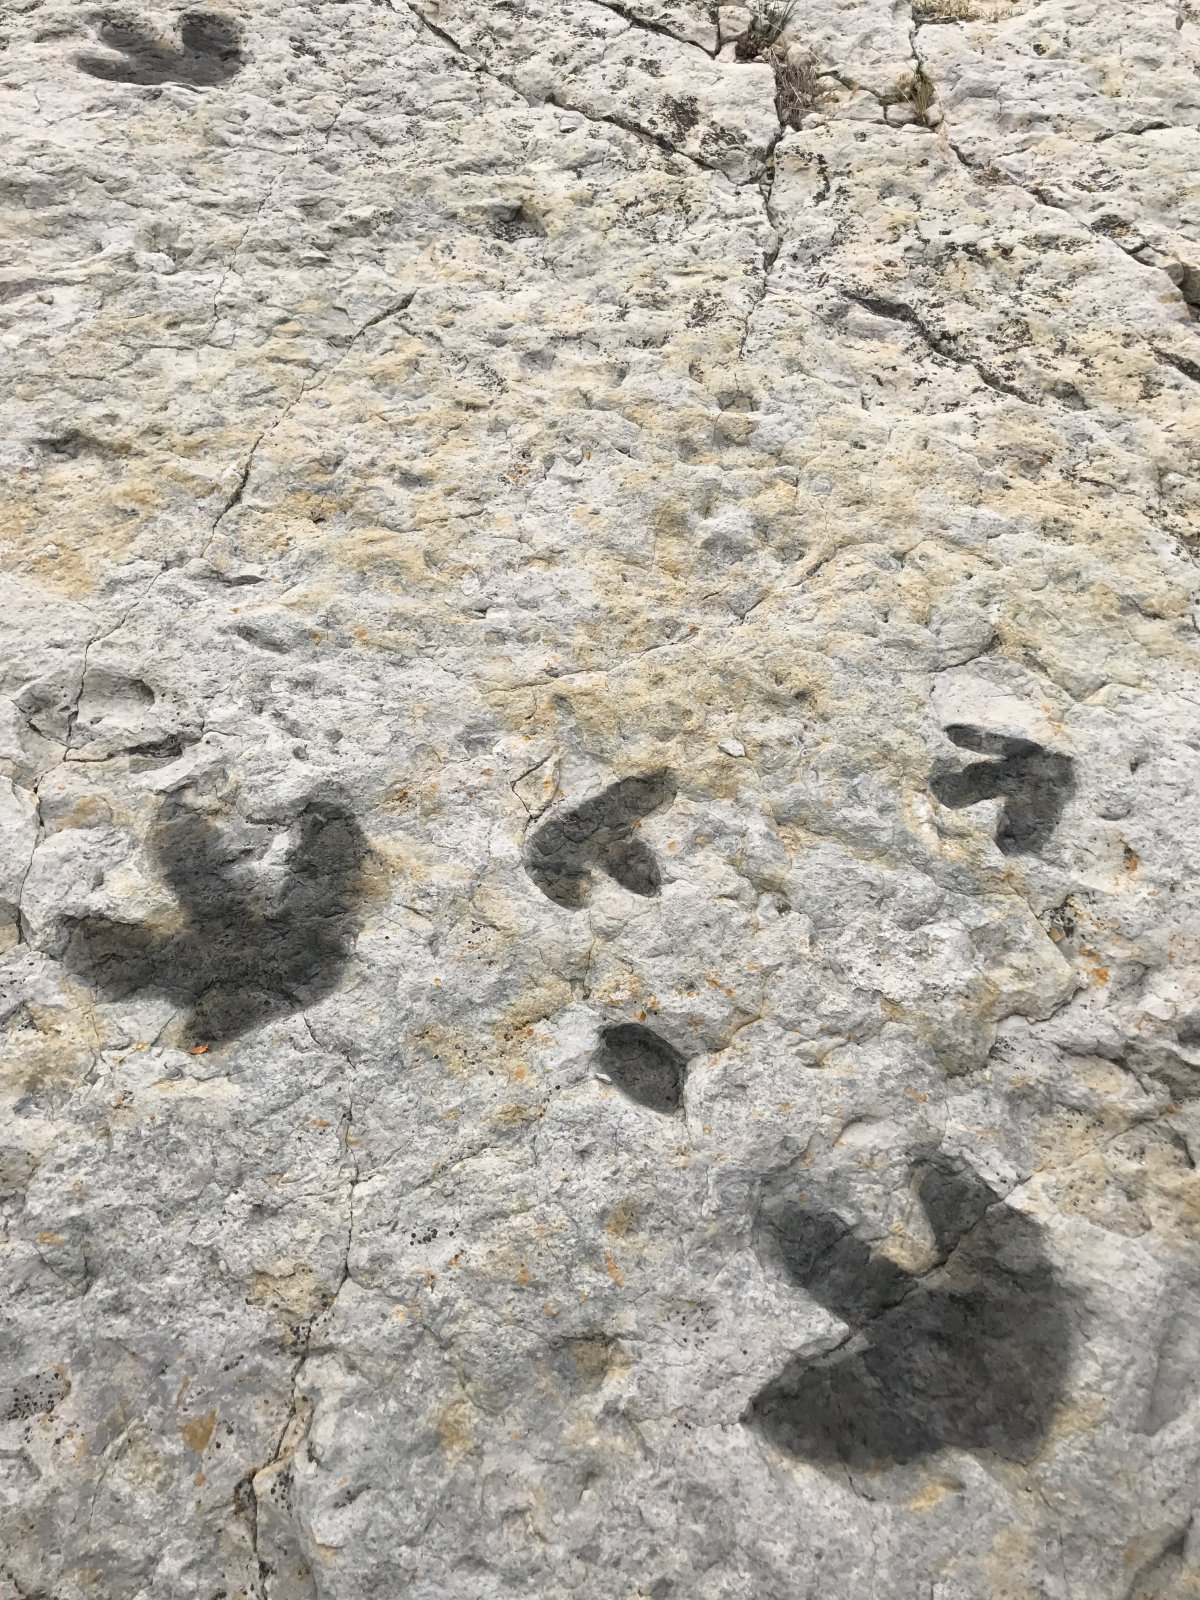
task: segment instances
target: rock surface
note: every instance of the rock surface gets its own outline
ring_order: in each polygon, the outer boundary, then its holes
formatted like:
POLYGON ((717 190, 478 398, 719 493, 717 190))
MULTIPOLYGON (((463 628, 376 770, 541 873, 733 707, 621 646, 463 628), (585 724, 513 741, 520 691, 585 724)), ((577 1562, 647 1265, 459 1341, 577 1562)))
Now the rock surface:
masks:
POLYGON ((485 1600, 1035 1600, 1185 1600, 1200 1593, 1200 701, 1195 565, 1200 447, 1200 14, 1190 0, 811 1, 774 54, 746 61, 748 12, 686 0, 247 0, 208 9, 11 0, 0 22, 4 172, 0 881, 5 1311, 0 1366, 0 1600, 485 1600))

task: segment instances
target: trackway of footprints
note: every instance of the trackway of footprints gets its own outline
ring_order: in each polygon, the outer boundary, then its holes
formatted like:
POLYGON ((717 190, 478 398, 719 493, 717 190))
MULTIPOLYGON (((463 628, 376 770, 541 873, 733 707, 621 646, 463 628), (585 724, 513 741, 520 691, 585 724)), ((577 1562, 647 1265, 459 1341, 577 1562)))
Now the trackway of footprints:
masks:
MULTIPOLYGON (((868 1469, 910 1462, 950 1445, 1023 1462, 1034 1454, 1060 1401, 1073 1346, 1072 1303, 1047 1262, 1037 1224, 1009 1207, 968 1165, 932 1149, 912 1155, 911 1186, 937 1246, 934 1266, 917 1275, 899 1267, 837 1214, 808 1204, 798 1170, 775 1174, 761 1184, 754 1245, 765 1267, 839 1317, 854 1332, 824 1358, 796 1357, 755 1396, 743 1420, 779 1447, 817 1464, 868 1469)), ((66 968, 111 1001, 146 991, 165 995, 182 1011, 185 1039, 219 1043, 298 1010, 333 991, 353 950, 367 845, 344 795, 329 789, 311 794, 291 829, 283 870, 270 892, 246 876, 246 866, 270 841, 271 829, 245 822, 223 830, 202 810, 173 797, 164 801, 151 833, 150 853, 184 913, 169 929, 103 917, 63 918, 60 954, 66 968)), ((673 803, 677 788, 670 772, 630 775, 539 825, 527 840, 523 864, 534 885, 558 908, 585 909, 599 872, 636 896, 658 896, 663 878, 658 857, 637 832, 642 820, 673 803)), ((1047 843, 1075 786, 1071 759, 1032 742, 955 725, 945 731, 954 744, 983 758, 965 765, 937 762, 929 782, 937 801, 954 809, 1002 799, 995 838, 1004 854, 1036 853, 1047 843)), ((688 1059, 674 1045, 637 1022, 602 1027, 592 1062, 597 1074, 644 1111, 667 1118, 682 1114, 688 1059)), ((139 72, 183 70, 134 28, 116 36, 112 24, 100 37, 119 47, 139 72)), ((213 72, 212 36, 185 19, 182 43, 213 72)))

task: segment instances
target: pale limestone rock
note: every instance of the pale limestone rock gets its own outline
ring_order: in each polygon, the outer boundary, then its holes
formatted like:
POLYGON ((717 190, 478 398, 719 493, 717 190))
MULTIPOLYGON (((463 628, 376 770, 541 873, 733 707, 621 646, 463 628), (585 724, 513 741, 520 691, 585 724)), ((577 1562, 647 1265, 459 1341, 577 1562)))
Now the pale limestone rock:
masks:
POLYGON ((37 839, 37 807, 35 798, 25 787, 16 787, 7 779, 0 779, 0 943, 6 951, 18 941, 19 909, 23 888, 37 839))
POLYGON ((1069 1, 1033 8, 1020 5, 979 8, 983 19, 964 26, 920 28, 917 49, 951 111, 952 139, 964 159, 1023 187, 1043 204, 1070 212, 1094 232, 1169 275, 1192 304, 1200 303, 1200 249, 1197 214, 1200 161, 1200 82, 1193 71, 1200 20, 1185 7, 1069 1))
POLYGON ((530 6, 250 0, 203 23, 157 3, 105 23, 63 0, 21 1, 0 22, 6 164, 0 631, 0 1073, 6 1313, 0 1368, 0 1597, 269 1600, 700 1598, 1186 1600, 1198 1582, 1200 1197, 1200 693, 1195 575, 1200 357, 1194 319, 1197 22, 1187 7, 991 4, 969 21, 919 25, 883 0, 805 6, 782 45, 817 60, 821 92, 797 130, 778 125, 772 66, 737 59, 744 19, 685 0, 539 0, 530 6), (919 65, 938 94, 923 123, 896 100, 919 65))

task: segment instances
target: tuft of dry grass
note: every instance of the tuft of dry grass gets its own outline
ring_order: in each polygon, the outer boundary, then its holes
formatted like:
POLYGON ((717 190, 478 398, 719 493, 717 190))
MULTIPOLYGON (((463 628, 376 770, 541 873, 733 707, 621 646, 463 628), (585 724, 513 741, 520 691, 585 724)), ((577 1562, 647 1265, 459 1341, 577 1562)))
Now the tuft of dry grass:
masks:
POLYGON ((758 0, 748 29, 737 44, 736 55, 743 61, 762 61, 771 66, 775 78, 777 115, 782 127, 799 128, 804 115, 819 105, 826 93, 819 64, 812 54, 789 49, 785 36, 797 9, 798 0, 758 0))
POLYGON ((896 83, 896 99, 910 105, 917 114, 924 121, 936 100, 936 88, 932 81, 920 66, 914 73, 903 75, 896 83))
POLYGON ((937 22, 965 21, 974 19, 977 15, 970 0, 912 0, 912 11, 913 21, 919 24, 937 22))
POLYGON ((827 91, 821 80, 819 64, 811 54, 795 58, 777 48, 772 52, 771 63, 775 74, 777 115, 782 126, 798 129, 804 116, 819 105, 827 91))
POLYGON ((740 60, 749 61, 766 57, 767 53, 775 47, 787 30, 795 13, 798 0, 759 0, 752 14, 750 26, 737 45, 736 54, 740 60))

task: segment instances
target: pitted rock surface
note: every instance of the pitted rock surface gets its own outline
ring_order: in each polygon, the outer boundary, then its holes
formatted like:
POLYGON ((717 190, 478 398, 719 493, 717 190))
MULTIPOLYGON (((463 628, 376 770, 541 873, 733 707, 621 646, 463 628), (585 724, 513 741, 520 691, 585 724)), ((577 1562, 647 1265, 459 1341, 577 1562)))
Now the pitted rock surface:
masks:
POLYGON ((688 0, 246 0, 202 6, 14 0, 1 18, 0 401, 0 1065, 4 1302, 0 1363, 0 1600, 579 1600, 1194 1600, 1200 1589, 1200 677, 1196 561, 1200 540, 1200 13, 1191 0, 812 0, 771 50, 752 45, 749 10, 688 0))

